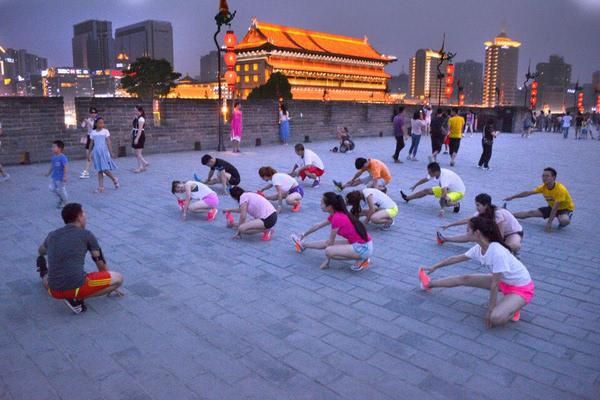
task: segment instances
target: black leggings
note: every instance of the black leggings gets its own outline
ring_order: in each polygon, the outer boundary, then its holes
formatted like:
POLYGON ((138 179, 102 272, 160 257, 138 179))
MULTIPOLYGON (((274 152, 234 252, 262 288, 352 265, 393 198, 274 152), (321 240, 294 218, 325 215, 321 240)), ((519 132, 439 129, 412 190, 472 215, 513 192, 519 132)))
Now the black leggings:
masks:
POLYGON ((394 160, 398 160, 399 158, 400 151, 405 147, 404 137, 401 135, 395 137, 396 141, 396 146, 395 151, 393 157, 394 160))
POLYGON ((492 154, 492 150, 493 144, 486 144, 482 142, 482 146, 483 150, 478 164, 481 168, 481 166, 488 168, 489 166, 488 164, 491 158, 492 154))

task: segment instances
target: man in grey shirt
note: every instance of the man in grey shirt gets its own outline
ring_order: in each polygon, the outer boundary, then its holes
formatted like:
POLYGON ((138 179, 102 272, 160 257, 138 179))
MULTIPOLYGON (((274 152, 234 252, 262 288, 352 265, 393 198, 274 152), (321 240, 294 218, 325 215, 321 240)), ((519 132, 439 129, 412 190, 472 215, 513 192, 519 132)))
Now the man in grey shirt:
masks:
POLYGON ((39 249, 39 255, 37 261, 38 270, 43 281, 44 286, 52 297, 64 300, 67 305, 74 313, 78 314, 86 310, 84 302, 85 298, 111 294, 114 290, 120 295, 116 289, 121 286, 123 279, 121 273, 109 271, 96 238, 91 232, 85 229, 86 223, 86 215, 79 203, 70 203, 63 208, 61 214, 66 226, 49 233, 39 249), (89 250, 99 272, 86 273, 84 269, 85 256, 89 250), (45 254, 48 258, 48 266, 46 263, 45 254))

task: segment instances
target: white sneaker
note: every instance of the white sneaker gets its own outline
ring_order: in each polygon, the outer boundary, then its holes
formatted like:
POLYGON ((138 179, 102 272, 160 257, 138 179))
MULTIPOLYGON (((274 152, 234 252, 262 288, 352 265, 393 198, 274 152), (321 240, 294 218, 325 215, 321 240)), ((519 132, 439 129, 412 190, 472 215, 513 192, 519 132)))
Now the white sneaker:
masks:
POLYGON ((85 170, 83 170, 80 175, 79 178, 82 179, 86 179, 90 178, 89 172, 85 170))

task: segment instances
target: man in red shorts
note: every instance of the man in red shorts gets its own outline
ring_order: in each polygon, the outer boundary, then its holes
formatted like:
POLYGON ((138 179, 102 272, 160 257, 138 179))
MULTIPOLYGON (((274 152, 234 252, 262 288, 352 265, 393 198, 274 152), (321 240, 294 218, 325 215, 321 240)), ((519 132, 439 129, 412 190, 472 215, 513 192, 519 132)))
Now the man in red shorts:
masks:
POLYGON ((299 157, 292 170, 289 175, 294 176, 299 176, 304 181, 306 177, 313 179, 312 187, 315 188, 320 185, 320 177, 325 173, 323 162, 317 154, 311 150, 307 149, 301 143, 295 144, 295 152, 299 157))
POLYGON ((39 249, 39 255, 37 261, 38 270, 44 286, 52 297, 64 300, 65 304, 76 314, 87 311, 83 299, 110 294, 122 285, 123 277, 120 273, 109 270, 97 240, 91 232, 85 229, 86 223, 86 215, 79 203, 70 203, 63 208, 61 214, 66 226, 49 233, 39 249), (89 250, 99 272, 86 273, 84 269, 85 256, 89 250), (48 266, 44 256, 48 256, 48 266))

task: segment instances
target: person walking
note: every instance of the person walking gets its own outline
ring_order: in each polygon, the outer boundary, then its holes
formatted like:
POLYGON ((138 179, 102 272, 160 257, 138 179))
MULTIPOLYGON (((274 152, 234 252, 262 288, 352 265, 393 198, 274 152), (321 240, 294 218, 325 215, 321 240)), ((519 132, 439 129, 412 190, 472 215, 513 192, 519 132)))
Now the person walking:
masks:
POLYGON ((138 173, 144 172, 150 163, 145 160, 142 154, 145 142, 145 134, 144 130, 146 117, 145 112, 142 106, 135 106, 135 112, 136 116, 133 121, 132 138, 132 148, 134 149, 136 157, 138 163, 138 167, 132 171, 138 173))
POLYGON ((279 130, 280 140, 281 144, 287 145, 288 143, 290 133, 289 118, 290 120, 289 113, 287 107, 284 103, 281 103, 279 107, 279 130))
POLYGON ((429 162, 437 162, 437 155, 441 152, 442 146, 447 134, 448 130, 442 109, 438 108, 435 115, 432 119, 430 127, 431 139, 431 143, 432 153, 429 157, 429 162))
POLYGON ((94 124, 98 116, 97 109, 94 107, 89 107, 89 116, 85 120, 81 122, 81 127, 87 131, 87 135, 86 138, 82 138, 82 140, 85 140, 86 158, 86 164, 85 168, 80 175, 80 179, 90 179, 89 170, 91 166, 90 135, 94 128, 94 124))
POLYGON ((417 152, 421 137, 425 133, 428 128, 428 126, 422 111, 415 111, 412 118, 411 123, 411 144, 408 155, 407 160, 418 161, 416 157, 417 152))
POLYGON ((242 116, 241 105, 239 101, 234 102, 234 108, 232 113, 231 122, 231 140, 233 147, 233 153, 240 153, 240 146, 242 138, 242 116))
POLYGON ((521 136, 523 138, 529 138, 530 135, 535 125, 535 118, 532 111, 528 111, 523 122, 523 130, 521 136))
POLYGON ((471 109, 469 110, 466 115, 466 122, 463 134, 465 134, 470 131, 470 136, 468 137, 473 137, 474 128, 474 124, 475 116, 471 109))
POLYGON ((104 175, 108 176, 113 182, 115 189, 120 188, 119 179, 111 172, 118 168, 112 159, 112 143, 109 131, 105 127, 103 118, 98 118, 95 124, 95 128, 91 135, 91 140, 92 160, 98 176, 98 189, 94 192, 99 193, 104 192, 104 175))
POLYGON ((405 137, 405 124, 403 112, 404 112, 404 107, 400 106, 395 114, 392 119, 395 139, 396 143, 395 151, 392 157, 395 163, 403 163, 400 159, 400 152, 405 146, 404 135, 405 137))
POLYGON ((569 111, 562 118, 561 126, 563 134, 563 138, 566 139, 568 138, 570 126, 571 126, 572 118, 569 111))
POLYGON ((575 118, 575 140, 577 140, 581 138, 580 136, 582 127, 583 126, 584 118, 583 114, 581 112, 577 112, 577 114, 575 118))
POLYGON ((488 119, 484 127, 482 138, 482 153, 478 165, 479 168, 488 171, 490 170, 489 163, 492 155, 493 141, 497 137, 498 133, 495 128, 495 121, 492 119, 488 119))
POLYGON ((448 122, 450 132, 449 133, 449 146, 451 159, 450 163, 451 167, 455 165, 457 154, 459 149, 462 136, 462 133, 465 122, 464 118, 458 115, 458 108, 453 108, 451 112, 451 116, 448 122))
POLYGON ((60 209, 68 203, 68 197, 66 189, 66 185, 68 176, 68 159, 63 153, 65 144, 61 141, 57 140, 53 142, 52 149, 53 156, 51 158, 51 163, 46 176, 51 176, 50 190, 56 195, 58 199, 57 208, 60 209))

